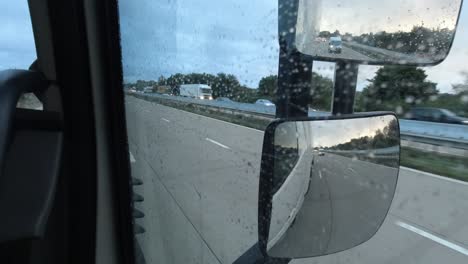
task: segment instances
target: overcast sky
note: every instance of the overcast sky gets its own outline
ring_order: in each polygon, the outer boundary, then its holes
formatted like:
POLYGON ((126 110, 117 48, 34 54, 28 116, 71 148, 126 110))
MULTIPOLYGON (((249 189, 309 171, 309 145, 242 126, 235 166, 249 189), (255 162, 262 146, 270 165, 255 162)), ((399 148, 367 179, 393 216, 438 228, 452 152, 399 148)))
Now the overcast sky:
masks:
POLYGON ((35 60, 36 54, 28 7, 26 0, 14 1, 10 1, 0 1, 0 70, 11 68, 28 68, 31 63, 35 60))
MULTIPOLYGON (((257 87, 261 77, 277 73, 278 65, 277 20, 277 1, 265 0, 226 0, 222 1, 194 0, 120 0, 121 27, 124 73, 126 81, 134 81, 138 79, 157 79, 161 74, 166 76, 179 72, 183 73, 198 72, 216 73, 220 72, 231 73, 237 76, 242 83, 253 88, 257 87)), ((0 1, 0 70, 10 68, 27 68, 35 58, 35 51, 26 0, 22 1, 0 1)), ((446 61, 437 66, 426 68, 430 80, 438 83, 438 88, 443 92, 450 92, 452 84, 462 82, 464 77, 459 73, 468 69, 468 13, 465 7, 462 13, 454 45, 446 61)), ((358 90, 366 85, 366 79, 372 78, 377 68, 373 66, 360 66, 358 90)), ((333 63, 315 62, 314 70, 325 76, 333 77, 333 63)))
MULTIPOLYGON (((327 120, 310 122, 308 121, 302 122, 304 126, 311 126, 310 131, 312 131, 312 147, 329 147, 348 142, 355 139, 367 136, 373 137, 379 129, 381 132, 389 123, 396 118, 392 115, 387 116, 383 116, 366 118, 336 120, 327 120), (341 133, 337 135, 336 131, 347 131, 347 133, 341 133)), ((295 121, 291 121, 280 124, 275 131, 275 144, 290 148, 297 146, 296 130, 295 121)))
POLYGON ((315 144, 311 147, 321 146, 324 147, 328 147, 348 142, 355 139, 367 136, 371 137, 375 135, 378 130, 382 131, 391 121, 395 119, 394 116, 388 115, 390 116, 383 116, 367 118, 353 119, 348 119, 329 121, 307 122, 312 126, 311 131, 313 131, 313 137, 312 142, 315 144), (347 131, 347 133, 340 133, 337 135, 336 131, 347 131))

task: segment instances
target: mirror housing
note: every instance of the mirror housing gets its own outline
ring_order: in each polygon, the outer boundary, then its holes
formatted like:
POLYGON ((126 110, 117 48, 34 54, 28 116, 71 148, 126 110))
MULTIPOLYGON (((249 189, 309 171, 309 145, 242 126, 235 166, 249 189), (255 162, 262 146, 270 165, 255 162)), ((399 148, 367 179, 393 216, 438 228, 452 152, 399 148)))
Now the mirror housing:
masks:
POLYGON ((415 66, 434 65, 443 61, 448 54, 454 38, 461 8, 462 0, 435 0, 430 2, 417 0, 380 1, 368 0, 350 0, 346 1, 338 0, 287 0, 279 3, 279 34, 282 45, 309 57, 313 60, 330 61, 348 61, 360 64, 383 65, 402 65, 415 66))
POLYGON ((370 239, 378 230, 386 217, 395 192, 399 169, 400 145, 398 118, 392 113, 374 113, 285 120, 276 120, 269 125, 265 133, 261 165, 259 192, 258 223, 259 248, 265 256, 280 258, 302 258, 319 256, 339 252, 356 246, 370 239))

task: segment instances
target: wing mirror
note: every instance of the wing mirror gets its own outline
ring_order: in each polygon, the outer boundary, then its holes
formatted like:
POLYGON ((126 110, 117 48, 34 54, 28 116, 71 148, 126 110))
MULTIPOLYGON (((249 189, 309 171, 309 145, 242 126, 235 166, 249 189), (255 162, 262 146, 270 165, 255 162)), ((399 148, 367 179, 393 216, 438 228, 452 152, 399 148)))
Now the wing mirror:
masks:
POLYGON ((445 59, 453 42, 462 2, 462 0, 434 0, 430 1, 412 0, 383 1, 367 0, 285 0, 279 7, 280 37, 301 53, 310 56, 315 60, 334 61, 346 60, 359 63, 374 64, 434 65, 445 59))
POLYGON ((354 115, 335 117, 326 117, 291 120, 278 120, 269 125, 265 133, 261 166, 259 197, 258 226, 260 249, 264 255, 277 258, 299 258, 319 256, 342 251, 356 246, 370 239, 381 226, 387 214, 394 196, 399 171, 400 151, 400 135, 398 119, 391 113, 375 113, 367 115, 354 115))

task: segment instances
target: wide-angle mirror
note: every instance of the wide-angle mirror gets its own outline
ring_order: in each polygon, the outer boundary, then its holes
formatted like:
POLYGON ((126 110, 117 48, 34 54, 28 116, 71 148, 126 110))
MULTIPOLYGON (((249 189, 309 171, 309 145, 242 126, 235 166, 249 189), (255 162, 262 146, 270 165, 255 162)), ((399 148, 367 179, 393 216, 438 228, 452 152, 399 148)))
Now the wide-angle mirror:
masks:
POLYGON ((349 60, 372 64, 432 65, 440 62, 447 56, 453 41, 461 6, 462 0, 385 0, 381 1, 369 0, 297 0, 297 21, 295 31, 295 46, 299 52, 313 57, 317 60, 349 60))
POLYGON ((298 121, 279 121, 269 126, 265 135, 260 182, 259 219, 259 242, 265 253, 272 257, 289 258, 311 257, 333 253, 354 247, 370 239, 377 231, 385 219, 394 195, 399 169, 400 140, 398 119, 392 114, 381 114, 373 116, 366 116, 337 119, 298 121))

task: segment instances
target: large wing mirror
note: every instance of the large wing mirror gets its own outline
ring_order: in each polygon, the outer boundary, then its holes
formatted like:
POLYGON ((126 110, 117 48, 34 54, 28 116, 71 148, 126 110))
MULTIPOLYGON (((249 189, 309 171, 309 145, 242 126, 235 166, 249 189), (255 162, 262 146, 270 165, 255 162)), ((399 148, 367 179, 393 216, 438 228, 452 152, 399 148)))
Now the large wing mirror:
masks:
POLYGON ((298 258, 311 257, 334 253, 354 247, 368 240, 375 234, 382 224, 390 207, 395 191, 399 170, 400 142, 399 123, 395 115, 388 113, 375 113, 368 115, 356 115, 296 120, 278 120, 269 125, 265 133, 260 178, 258 227, 260 249, 264 255, 280 258, 298 258))
POLYGON ((439 63, 447 56, 453 41, 461 7, 462 0, 433 0, 429 1, 413 0, 382 1, 368 0, 287 0, 280 8, 280 24, 281 36, 293 35, 287 38, 300 53, 311 56, 314 60, 337 61, 343 60, 369 64, 379 64, 432 65, 439 63), (291 19, 297 22, 291 24, 291 19))

